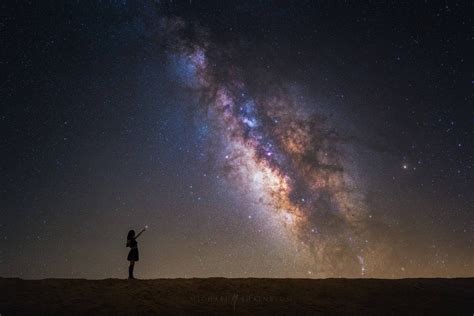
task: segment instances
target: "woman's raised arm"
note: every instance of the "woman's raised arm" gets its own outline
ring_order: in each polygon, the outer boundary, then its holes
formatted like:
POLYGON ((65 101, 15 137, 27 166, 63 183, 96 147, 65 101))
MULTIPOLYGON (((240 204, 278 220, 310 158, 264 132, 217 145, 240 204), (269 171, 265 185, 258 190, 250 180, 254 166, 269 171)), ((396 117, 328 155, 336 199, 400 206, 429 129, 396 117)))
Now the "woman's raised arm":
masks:
POLYGON ((134 238, 136 239, 147 229, 145 228, 141 230, 134 238))

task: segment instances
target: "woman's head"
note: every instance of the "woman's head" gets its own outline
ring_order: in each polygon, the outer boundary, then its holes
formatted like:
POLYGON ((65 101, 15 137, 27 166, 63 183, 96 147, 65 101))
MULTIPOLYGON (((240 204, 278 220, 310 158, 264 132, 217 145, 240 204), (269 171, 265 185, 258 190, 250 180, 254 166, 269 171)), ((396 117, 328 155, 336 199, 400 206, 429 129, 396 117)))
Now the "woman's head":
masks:
POLYGON ((128 233, 127 238, 128 240, 131 239, 135 236, 135 232, 134 230, 130 230, 128 233))

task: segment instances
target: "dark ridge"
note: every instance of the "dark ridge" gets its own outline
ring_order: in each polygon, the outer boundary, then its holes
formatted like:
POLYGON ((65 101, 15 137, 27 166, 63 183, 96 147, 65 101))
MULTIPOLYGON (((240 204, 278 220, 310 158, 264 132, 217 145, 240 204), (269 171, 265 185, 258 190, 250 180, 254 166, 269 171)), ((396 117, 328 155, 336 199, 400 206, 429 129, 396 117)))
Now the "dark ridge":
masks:
POLYGON ((0 314, 5 315, 54 315, 64 314, 71 315, 182 314, 267 314, 276 315, 313 314, 412 315, 471 315, 474 311, 474 278, 392 279, 266 279, 255 278, 237 279, 215 278, 130 280, 112 279, 97 280, 65 279, 25 280, 16 278, 0 278, 0 314))

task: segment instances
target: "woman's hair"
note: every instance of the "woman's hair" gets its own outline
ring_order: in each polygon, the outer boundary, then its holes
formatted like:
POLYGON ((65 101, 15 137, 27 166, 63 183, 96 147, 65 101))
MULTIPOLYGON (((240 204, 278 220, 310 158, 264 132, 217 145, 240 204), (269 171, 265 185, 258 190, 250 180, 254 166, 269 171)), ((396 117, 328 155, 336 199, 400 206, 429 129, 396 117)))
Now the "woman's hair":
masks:
POLYGON ((126 245, 127 247, 131 247, 131 241, 135 235, 135 231, 133 230, 131 230, 128 232, 126 245))

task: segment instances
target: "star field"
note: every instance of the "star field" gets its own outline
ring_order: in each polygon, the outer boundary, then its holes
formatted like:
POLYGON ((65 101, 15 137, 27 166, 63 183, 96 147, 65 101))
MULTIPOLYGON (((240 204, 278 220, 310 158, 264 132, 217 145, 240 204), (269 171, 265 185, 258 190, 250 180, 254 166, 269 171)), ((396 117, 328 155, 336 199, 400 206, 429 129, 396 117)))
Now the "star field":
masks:
POLYGON ((269 1, 222 2, 218 1, 122 1, 63 3, 62 2, 2 4, 2 64, 1 155, 0 276, 31 278, 60 277, 103 278, 125 276, 127 267, 125 241, 127 230, 150 226, 139 241, 140 259, 135 272, 139 278, 176 277, 379 277, 383 278, 473 276, 474 232, 474 121, 472 64, 472 5, 462 1, 406 3, 303 1, 297 4, 279 5, 269 1))

